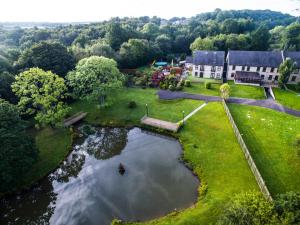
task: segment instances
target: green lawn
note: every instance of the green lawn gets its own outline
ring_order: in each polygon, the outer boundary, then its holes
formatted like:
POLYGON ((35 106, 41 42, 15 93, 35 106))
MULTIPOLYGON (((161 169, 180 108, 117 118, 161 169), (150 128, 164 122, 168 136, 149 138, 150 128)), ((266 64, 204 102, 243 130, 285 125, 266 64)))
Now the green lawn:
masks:
POLYGON ((223 80, 221 79, 215 79, 205 78, 201 78, 190 75, 187 79, 188 79, 192 82, 202 82, 200 83, 208 82, 217 83, 221 83, 219 84, 223 83, 223 80))
POLYGON ((266 182, 266 183, 272 195, 289 191, 299 191, 300 183, 300 154, 299 156, 300 149, 297 150, 296 141, 296 137, 300 132, 300 118, 295 117, 268 109, 251 106, 239 105, 231 104, 229 107, 243 137, 255 161, 257 166, 266 182))
POLYGON ((58 164, 65 158, 71 148, 72 139, 69 130, 65 129, 56 129, 46 128, 39 131, 30 132, 35 136, 36 144, 39 150, 39 159, 29 170, 23 177, 20 181, 19 186, 27 186, 33 183, 46 175, 51 171, 57 168, 58 164))
POLYGON ((166 120, 172 122, 179 122, 182 118, 182 111, 184 110, 186 115, 195 109, 204 102, 193 100, 160 101, 156 95, 157 89, 145 89, 131 88, 129 89, 124 89, 117 92, 119 93, 115 96, 115 100, 112 106, 104 109, 98 109, 95 105, 95 103, 89 103, 85 101, 79 101, 72 105, 72 113, 75 113, 79 111, 84 111, 89 113, 86 119, 90 123, 106 125, 115 125, 135 124, 139 123, 140 119, 145 115, 146 111, 145 105, 148 104, 149 114, 150 117, 158 118, 166 120), (137 104, 137 109, 131 109, 127 107, 128 102, 134 100, 137 104))
POLYGON ((197 83, 193 82, 192 84, 191 82, 191 87, 184 87, 183 91, 188 93, 199 94, 214 96, 218 96, 220 95, 219 93, 220 85, 222 84, 218 84, 212 83, 211 89, 206 89, 205 87, 205 83, 197 83))
POLYGON ((234 82, 232 81, 228 81, 228 82, 230 86, 230 96, 232 97, 236 97, 254 99, 265 99, 264 89, 261 87, 244 85, 234 84, 234 82))
POLYGON ((288 90, 284 90, 277 88, 273 88, 273 90, 276 100, 283 105, 289 108, 293 109, 300 110, 300 95, 294 92, 288 90))

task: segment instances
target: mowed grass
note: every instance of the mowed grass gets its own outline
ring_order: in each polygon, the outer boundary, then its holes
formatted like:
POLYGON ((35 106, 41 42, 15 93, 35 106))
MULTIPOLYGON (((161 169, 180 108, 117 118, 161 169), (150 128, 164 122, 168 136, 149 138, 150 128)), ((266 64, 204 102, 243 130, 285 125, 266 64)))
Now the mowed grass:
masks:
POLYGON ((88 113, 86 120, 87 121, 94 124, 109 125, 125 125, 138 124, 140 120, 146 113, 146 103, 148 106, 149 117, 153 117, 172 122, 177 122, 181 120, 183 116, 182 111, 185 111, 185 116, 204 103, 203 102, 194 100, 186 100, 164 101, 158 99, 157 93, 157 89, 146 89, 132 88, 126 89, 126 88, 118 91, 114 97, 115 99, 113 103, 110 107, 99 109, 96 103, 90 103, 84 100, 76 102, 72 106, 72 112, 73 114, 79 111, 84 111, 88 113), (133 109, 128 108, 128 104, 131 100, 137 102, 137 107, 133 109))
POLYGON ((299 191, 300 183, 300 150, 296 143, 296 137, 300 132, 300 118, 295 117, 268 109, 250 106, 230 104, 229 108, 250 151, 271 193, 274 196, 279 193, 284 193, 288 191, 299 191))
POLYGON ((228 81, 228 83, 230 86, 230 96, 232 97, 236 97, 254 99, 265 99, 264 89, 261 87, 244 85, 234 84, 234 82, 232 81, 228 81))
POLYGON ((35 137, 36 144, 39 150, 39 156, 38 160, 27 172, 20 180, 18 185, 19 187, 23 186, 27 186, 35 182, 43 177, 56 168, 59 164, 67 155, 70 149, 71 149, 72 141, 71 135, 69 130, 61 128, 61 129, 44 128, 43 130, 33 132, 35 137))
POLYGON ((295 92, 287 90, 283 90, 278 88, 273 88, 273 90, 276 100, 283 105, 289 108, 297 110, 300 110, 300 95, 295 92))
MULTIPOLYGON (((230 89, 230 97, 248 98, 251 99, 265 99, 264 89, 261 87, 242 85, 234 84, 233 82, 229 81, 230 89)), ((213 81, 209 81, 207 82, 212 82, 211 87, 210 89, 205 88, 205 83, 197 83, 193 82, 191 87, 184 87, 184 92, 196 94, 200 94, 212 96, 220 96, 220 88, 221 84, 213 83, 213 81)))
POLYGON ((244 191, 259 190, 254 177, 251 172, 241 150, 222 106, 221 103, 210 103, 198 112, 187 121, 186 125, 180 133, 179 137, 184 149, 184 159, 193 166, 195 172, 200 177, 202 184, 207 184, 207 190, 206 194, 200 194, 198 202, 193 207, 186 209, 179 213, 173 213, 162 218, 147 222, 146 224, 159 224, 163 225, 184 224, 190 225, 195 224, 214 224, 218 219, 224 208, 226 202, 234 195, 244 191))

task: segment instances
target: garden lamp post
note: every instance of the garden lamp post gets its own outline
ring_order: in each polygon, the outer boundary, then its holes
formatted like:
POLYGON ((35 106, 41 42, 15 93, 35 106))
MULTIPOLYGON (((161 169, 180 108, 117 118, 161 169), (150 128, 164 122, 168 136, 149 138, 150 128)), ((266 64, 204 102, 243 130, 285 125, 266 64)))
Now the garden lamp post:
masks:
POLYGON ((185 111, 182 111, 183 121, 183 125, 185 124, 185 120, 184 122, 185 116, 185 111))
POLYGON ((148 104, 146 104, 146 115, 148 118, 148 104))

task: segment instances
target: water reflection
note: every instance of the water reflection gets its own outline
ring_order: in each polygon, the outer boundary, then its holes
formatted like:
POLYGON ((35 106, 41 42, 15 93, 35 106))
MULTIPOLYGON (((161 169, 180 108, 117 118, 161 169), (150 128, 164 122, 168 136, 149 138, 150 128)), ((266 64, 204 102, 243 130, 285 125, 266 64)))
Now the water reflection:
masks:
POLYGON ((176 140, 145 132, 137 128, 129 130, 121 128, 99 128, 85 133, 76 143, 72 152, 62 165, 36 188, 26 193, 1 200, 0 206, 1 210, 0 224, 46 224, 57 225, 72 224, 76 225, 83 224, 109 224, 114 217, 129 221, 144 220, 163 215, 175 209, 180 209, 189 206, 196 200, 198 181, 184 165, 177 160, 181 153, 181 147, 176 140), (118 167, 121 162, 127 170, 123 176, 119 174, 118 167))

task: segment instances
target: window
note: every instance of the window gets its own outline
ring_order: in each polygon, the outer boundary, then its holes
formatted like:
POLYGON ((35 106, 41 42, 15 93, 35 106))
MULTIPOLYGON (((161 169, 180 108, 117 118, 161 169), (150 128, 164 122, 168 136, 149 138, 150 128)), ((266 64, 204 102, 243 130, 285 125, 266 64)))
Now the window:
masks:
POLYGON ((260 70, 260 66, 259 68, 258 66, 256 71, 259 72, 260 70))
POLYGON ((269 75, 268 78, 268 80, 272 80, 273 76, 271 75, 269 75))
POLYGON ((204 71, 204 66, 202 64, 200 67, 200 71, 204 71))
POLYGON ((296 76, 292 76, 292 77, 291 81, 294 82, 296 81, 296 76))
POLYGON ((261 79, 264 80, 265 76, 263 75, 261 75, 261 79))
POLYGON ((245 66, 242 66, 242 71, 246 70, 245 69, 245 66))
POLYGON ((198 66, 195 66, 195 70, 198 70, 198 66))
POLYGON ((211 77, 212 79, 215 78, 215 73, 211 73, 210 79, 211 77))
POLYGON ((217 73, 216 76, 217 79, 220 79, 220 73, 217 73))
POLYGON ((263 67, 263 72, 266 72, 266 67, 263 67))
POLYGON ((198 72, 195 72, 195 76, 198 76, 198 72))
POLYGON ((235 70, 236 68, 236 66, 234 64, 232 67, 232 70, 235 70))
POLYGON ((203 72, 200 72, 200 78, 203 78, 203 72))
POLYGON ((235 74, 233 73, 231 73, 231 78, 233 78, 235 74))
POLYGON ((217 70, 220 71, 221 69, 221 67, 217 67, 217 70))
POLYGON ((212 72, 215 72, 216 71, 216 67, 214 66, 212 66, 211 69, 212 72))
POLYGON ((274 68, 272 67, 270 70, 271 74, 272 73, 274 72, 274 68))
POLYGON ((247 69, 247 71, 250 71, 250 66, 248 66, 247 69))
POLYGON ((274 80, 277 81, 278 81, 278 78, 280 77, 276 76, 275 76, 274 80))

